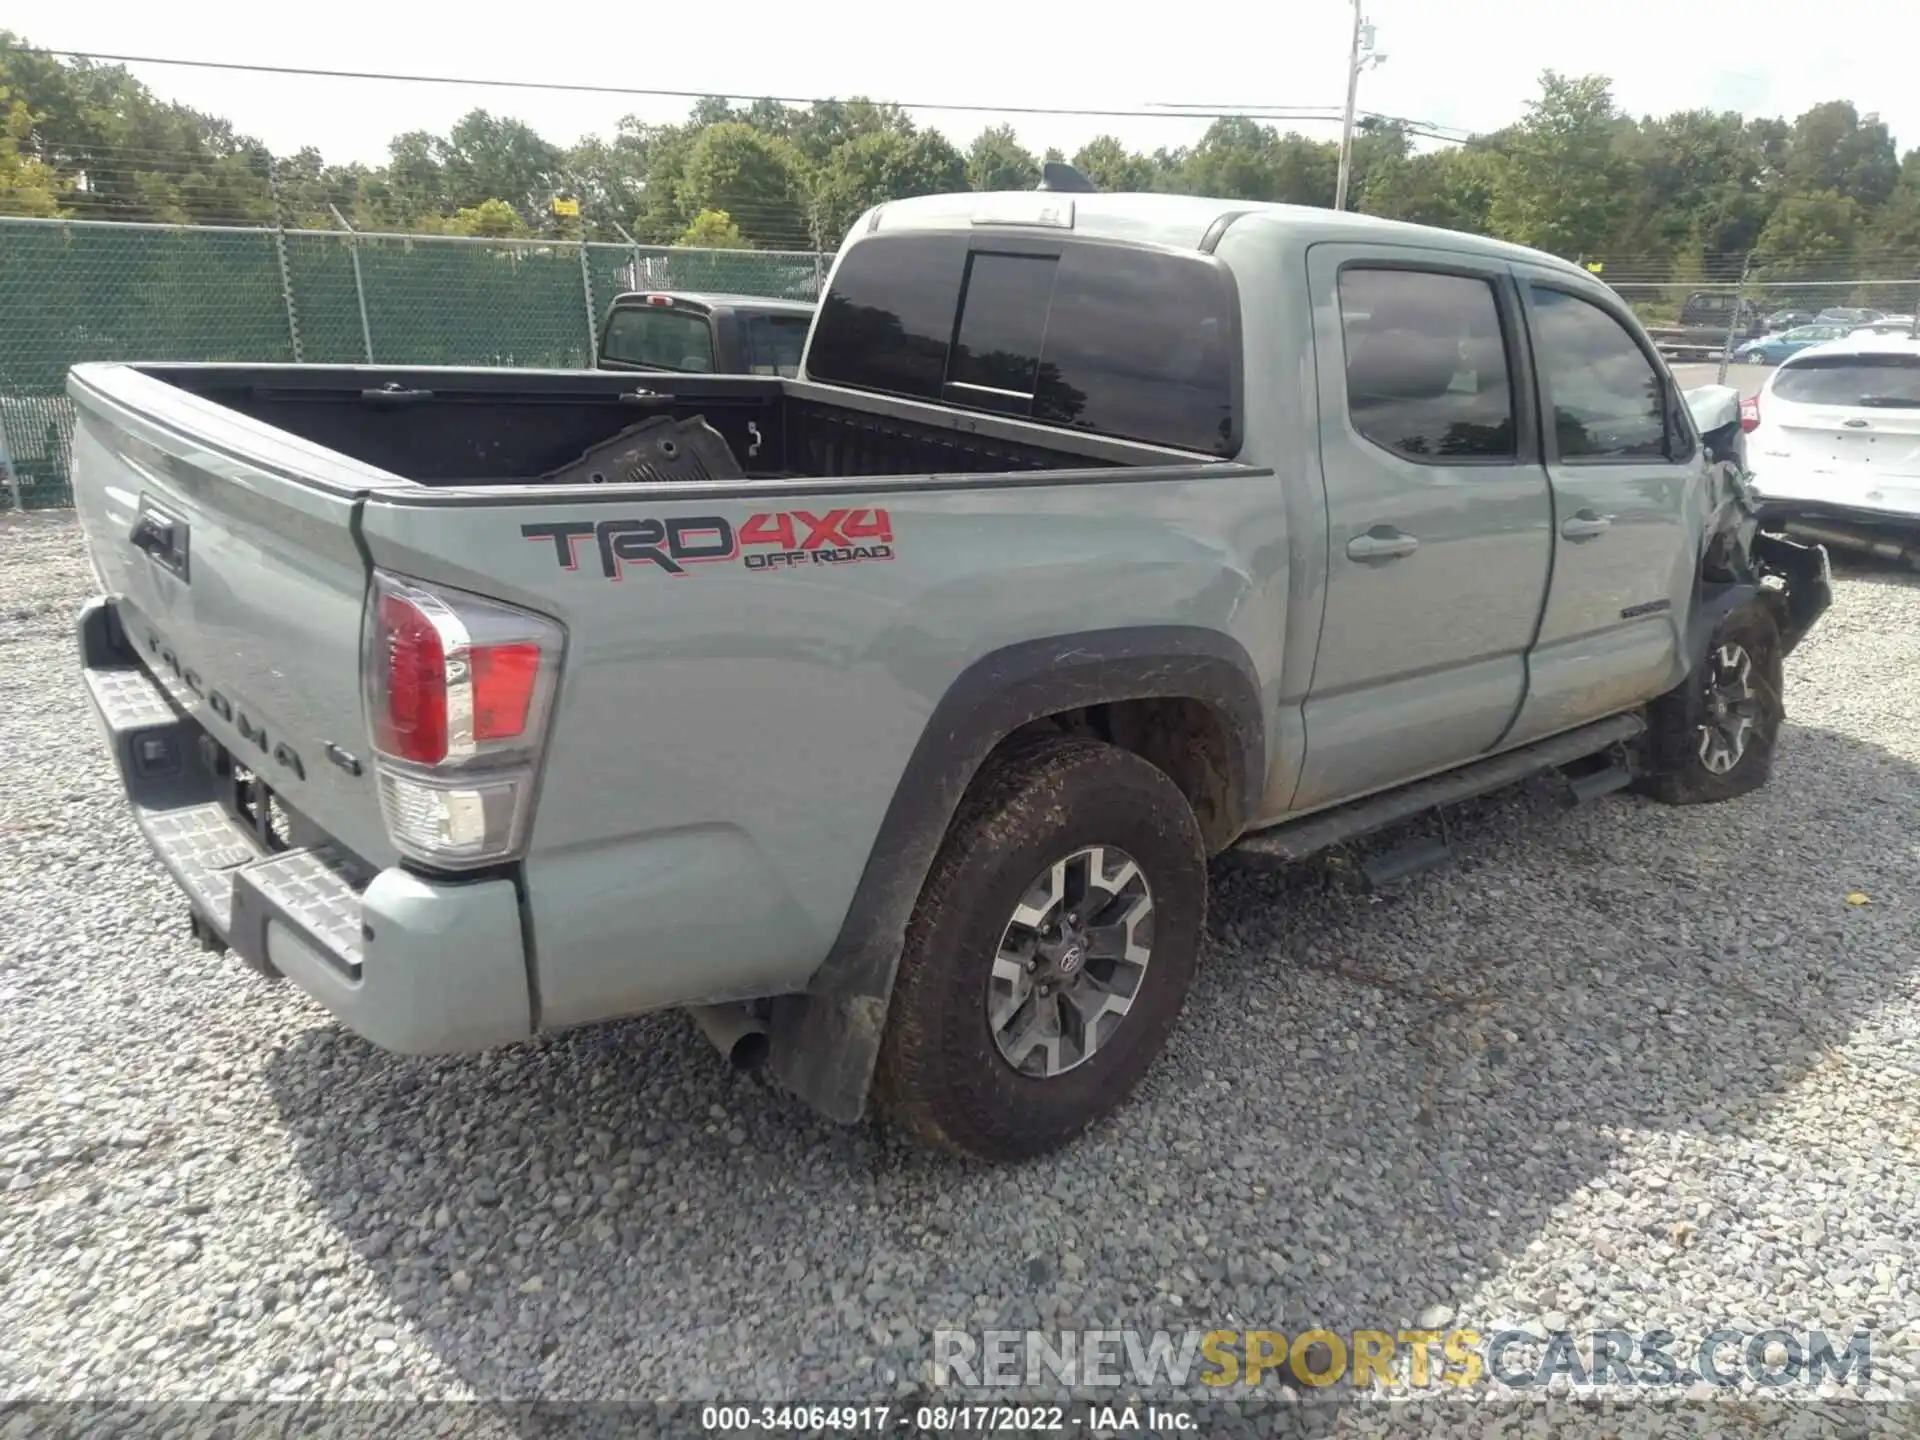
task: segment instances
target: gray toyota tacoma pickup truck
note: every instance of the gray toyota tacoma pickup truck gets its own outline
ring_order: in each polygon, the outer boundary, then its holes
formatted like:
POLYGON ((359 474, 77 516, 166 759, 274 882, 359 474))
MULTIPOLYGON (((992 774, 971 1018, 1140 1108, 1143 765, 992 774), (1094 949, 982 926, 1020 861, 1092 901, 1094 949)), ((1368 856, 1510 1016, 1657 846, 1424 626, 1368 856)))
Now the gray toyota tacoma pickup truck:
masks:
MULTIPOLYGON (((930 1143, 988 1159, 1046 1152, 1119 1103, 1163 1046, 1196 974, 1212 855, 1277 866, 1498 785, 1553 771, 1580 797, 1633 786, 1665 802, 1721 801, 1764 782, 1782 726, 1781 663, 1831 599, 1825 551, 1758 531, 1735 456, 1740 425, 1731 391, 1683 397, 1640 325, 1606 287, 1572 264, 1491 240, 1309 209, 1182 197, 1033 194, 929 196, 866 214, 838 254, 797 377, 109 363, 74 368, 76 497, 103 594, 78 619, 83 670, 139 825, 184 892, 196 934, 269 976, 287 976, 363 1037, 401 1052, 467 1051, 664 1007, 688 1007, 715 1041, 842 1122, 878 1108, 930 1143)), ((1438 858, 1417 842, 1374 857, 1381 882, 1438 858)))

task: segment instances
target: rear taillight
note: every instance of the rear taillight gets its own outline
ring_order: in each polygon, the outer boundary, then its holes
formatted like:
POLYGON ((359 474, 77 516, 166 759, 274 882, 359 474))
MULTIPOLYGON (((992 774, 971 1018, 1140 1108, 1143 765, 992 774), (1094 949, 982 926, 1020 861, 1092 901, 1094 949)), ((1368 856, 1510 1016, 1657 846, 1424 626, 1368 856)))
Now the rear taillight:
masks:
POLYGON ((372 714, 375 749, 387 757, 431 765, 441 762, 447 755, 447 721, 446 646, 430 612, 416 601, 398 593, 384 593, 377 602, 377 644, 371 657, 379 672, 375 677, 381 701, 372 714))
POLYGON ((396 848, 414 858, 441 866, 476 865, 514 857, 523 845, 530 816, 532 787, 562 653, 564 633, 556 623, 540 616, 481 597, 376 572, 368 615, 364 657, 369 725, 383 815, 396 848))
POLYGON ((1742 398, 1739 409, 1742 432, 1750 433, 1756 429, 1760 422, 1759 400, 1757 396, 1742 398))
POLYGON ((486 647, 476 651, 472 659, 475 739, 480 741, 512 739, 524 733, 541 670, 542 654, 538 644, 524 643, 486 647))

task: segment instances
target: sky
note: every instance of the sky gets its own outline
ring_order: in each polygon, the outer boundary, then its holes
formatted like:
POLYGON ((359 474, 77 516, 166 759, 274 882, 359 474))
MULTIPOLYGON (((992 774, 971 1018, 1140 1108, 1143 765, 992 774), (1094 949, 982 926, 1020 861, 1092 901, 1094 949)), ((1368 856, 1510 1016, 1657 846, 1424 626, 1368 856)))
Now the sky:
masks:
MULTIPOLYGON (((1205 120, 973 114, 918 107, 936 101, 1131 110, 1169 104, 1326 106, 1342 104, 1353 11, 1345 0, 1230 0, 1136 9, 1088 0, 970 0, 964 5, 905 6, 872 0, 732 1, 712 6, 597 0, 499 10, 377 0, 329 0, 322 6, 267 5, 255 0, 194 0, 190 11, 145 0, 77 0, 0 23, 45 48, 331 68, 813 97, 861 94, 903 103, 962 147, 983 127, 1006 120, 1036 153, 1053 144, 1069 153, 1103 131, 1142 151, 1196 141, 1205 120)), ((1553 0, 1515 7, 1496 0, 1365 0, 1385 63, 1361 76, 1360 107, 1451 129, 1491 130, 1519 116, 1543 69, 1610 75, 1619 105, 1637 115, 1703 106, 1790 117, 1820 101, 1845 97, 1887 121, 1903 151, 1920 145, 1920 93, 1910 61, 1920 56, 1920 8, 1886 0, 1638 0, 1582 5, 1553 0)), ((520 118, 560 145, 590 133, 610 134, 623 114, 657 122, 684 119, 688 101, 275 76, 130 65, 157 94, 224 117, 280 154, 313 144, 330 161, 383 162, 390 137, 415 128, 442 132, 474 106, 520 118)), ((1337 124, 1295 124, 1304 134, 1337 138, 1337 124)))

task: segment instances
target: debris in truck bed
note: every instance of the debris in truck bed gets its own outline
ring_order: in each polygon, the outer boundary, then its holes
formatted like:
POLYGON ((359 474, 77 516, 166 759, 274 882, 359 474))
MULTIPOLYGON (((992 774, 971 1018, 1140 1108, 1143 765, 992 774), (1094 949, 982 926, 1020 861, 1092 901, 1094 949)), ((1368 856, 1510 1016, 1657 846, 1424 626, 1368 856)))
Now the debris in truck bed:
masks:
POLYGON ((665 416, 656 416, 628 427, 584 452, 580 458, 546 473, 542 479, 553 484, 672 483, 742 479, 746 476, 723 436, 700 415, 678 420, 665 416))

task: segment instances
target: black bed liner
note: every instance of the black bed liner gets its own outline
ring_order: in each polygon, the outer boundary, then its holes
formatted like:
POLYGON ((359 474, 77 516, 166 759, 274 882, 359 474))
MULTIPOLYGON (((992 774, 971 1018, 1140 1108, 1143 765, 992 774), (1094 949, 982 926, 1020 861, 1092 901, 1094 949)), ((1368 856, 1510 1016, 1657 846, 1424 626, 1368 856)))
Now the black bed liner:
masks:
POLYGON ((156 364, 133 368, 224 407, 427 487, 535 482, 649 416, 702 417, 723 436, 746 475, 755 479, 1023 472, 1222 463, 1182 451, 783 378, 611 372, 156 364))

